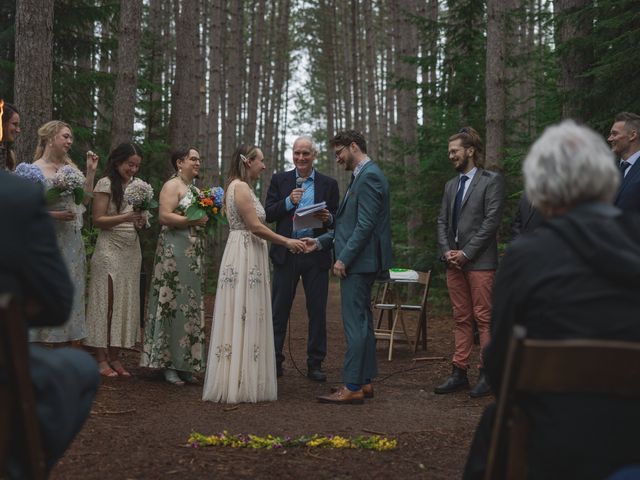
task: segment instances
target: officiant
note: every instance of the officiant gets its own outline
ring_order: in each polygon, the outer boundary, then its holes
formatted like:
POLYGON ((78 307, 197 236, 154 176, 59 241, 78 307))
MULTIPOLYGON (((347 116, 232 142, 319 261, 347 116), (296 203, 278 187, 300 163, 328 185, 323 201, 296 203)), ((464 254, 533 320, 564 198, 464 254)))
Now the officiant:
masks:
MULTIPOLYGON (((272 244, 269 254, 273 263, 272 306, 277 375, 282 376, 284 359, 283 350, 289 317, 298 282, 301 277, 305 293, 308 318, 307 375, 312 381, 326 382, 326 376, 321 367, 327 351, 326 328, 326 309, 328 290, 329 270, 332 264, 331 251, 325 250, 303 255, 290 253, 284 246, 272 244)), ((269 185, 265 206, 267 223, 276 222, 276 233, 291 238, 317 237, 332 227, 339 200, 339 188, 336 180, 317 171, 313 166, 319 150, 310 136, 300 136, 293 143, 293 159, 294 169, 274 174, 269 185), (319 228, 294 230, 293 218, 298 208, 307 207, 325 201, 327 207, 313 214, 319 221, 319 228)))

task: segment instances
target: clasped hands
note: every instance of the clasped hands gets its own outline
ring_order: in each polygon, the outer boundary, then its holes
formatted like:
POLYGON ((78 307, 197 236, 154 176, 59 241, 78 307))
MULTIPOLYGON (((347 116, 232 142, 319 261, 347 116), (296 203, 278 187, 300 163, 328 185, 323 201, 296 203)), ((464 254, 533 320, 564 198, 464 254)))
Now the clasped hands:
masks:
POLYGON ((448 265, 459 270, 461 270, 464 265, 468 262, 468 258, 464 254, 462 250, 450 250, 444 253, 444 258, 448 265))
POLYGON ((299 239, 290 239, 286 242, 286 246, 291 253, 309 253, 315 251, 317 248, 316 241, 312 238, 307 237, 299 239))

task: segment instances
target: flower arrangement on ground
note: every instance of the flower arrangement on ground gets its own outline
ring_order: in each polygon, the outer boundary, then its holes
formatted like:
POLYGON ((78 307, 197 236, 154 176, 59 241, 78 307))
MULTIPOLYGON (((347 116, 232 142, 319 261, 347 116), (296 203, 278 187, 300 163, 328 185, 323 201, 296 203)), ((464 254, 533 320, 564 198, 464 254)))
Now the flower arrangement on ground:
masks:
POLYGON ((345 437, 336 435, 322 436, 317 434, 292 437, 284 437, 269 435, 262 437, 250 434, 240 434, 234 435, 224 432, 208 436, 193 431, 188 440, 188 444, 195 448, 209 446, 222 446, 234 448, 273 449, 296 447, 320 448, 355 449, 365 449, 379 451, 383 451, 395 449, 397 445, 397 440, 383 437, 377 435, 369 436, 345 437))
POLYGON ((53 203, 63 196, 73 195, 75 204, 79 205, 83 202, 85 193, 84 189, 85 177, 79 170, 71 165, 65 165, 58 170, 52 179, 52 187, 47 191, 46 195, 48 203, 53 203))
POLYGON ((187 219, 191 221, 200 219, 206 215, 208 217, 206 233, 210 235, 214 232, 215 226, 221 217, 224 194, 224 189, 221 187, 209 187, 199 191, 193 185, 191 187, 194 199, 185 212, 187 219))
POLYGON ((16 175, 32 182, 39 184, 44 185, 45 181, 45 178, 40 168, 34 164, 28 163, 19 163, 14 172, 16 175))

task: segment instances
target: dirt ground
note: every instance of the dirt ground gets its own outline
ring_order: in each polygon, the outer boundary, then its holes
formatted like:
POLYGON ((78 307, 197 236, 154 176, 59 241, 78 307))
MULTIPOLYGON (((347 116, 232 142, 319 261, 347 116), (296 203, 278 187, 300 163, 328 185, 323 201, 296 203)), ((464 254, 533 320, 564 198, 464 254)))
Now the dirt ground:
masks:
MULTIPOLYGON (((135 376, 131 379, 104 379, 89 419, 65 456, 54 469, 51 479, 203 479, 207 478, 314 479, 404 478, 449 479, 460 478, 473 431, 483 409, 491 399, 472 400, 465 391, 442 396, 432 394, 433 387, 450 373, 449 360, 453 346, 451 317, 430 317, 428 329, 428 353, 418 350, 418 356, 443 356, 444 360, 415 363, 407 345, 401 344, 395 348, 393 361, 387 361, 386 341, 378 344, 379 377, 374 384, 375 397, 361 405, 332 405, 316 403, 315 396, 326 392, 330 386, 339 385, 344 343, 340 312, 338 283, 331 282, 328 312, 329 351, 324 366, 329 379, 325 385, 311 382, 297 371, 290 358, 306 373, 306 316, 301 285, 293 307, 284 376, 279 381, 278 401, 269 403, 224 405, 201 401, 201 386, 177 387, 164 382, 160 373, 138 367, 139 352, 125 355, 124 364, 135 376), (191 431, 211 434, 223 431, 261 435, 338 434, 348 436, 379 434, 399 440, 397 449, 385 452, 358 450, 305 449, 258 450, 211 447, 196 449, 185 446, 191 431)), ((207 318, 211 322, 212 304, 208 301, 207 318)), ((472 371, 469 378, 473 384, 477 372, 472 371)))

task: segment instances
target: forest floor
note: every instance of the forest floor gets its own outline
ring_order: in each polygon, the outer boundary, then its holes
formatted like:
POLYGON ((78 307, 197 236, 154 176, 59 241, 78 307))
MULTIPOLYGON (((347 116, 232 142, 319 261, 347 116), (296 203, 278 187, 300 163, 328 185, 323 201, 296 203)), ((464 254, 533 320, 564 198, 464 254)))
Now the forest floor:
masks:
MULTIPOLYGON (((375 397, 361 405, 333 405, 316 403, 315 396, 340 383, 344 343, 338 284, 331 281, 327 319, 329 352, 323 367, 329 377, 326 384, 315 383, 300 374, 289 360, 291 356, 302 372, 306 374, 306 314, 301 284, 293 307, 284 376, 279 379, 278 402, 226 405, 201 401, 201 386, 178 387, 166 383, 159 372, 138 367, 139 352, 126 353, 123 364, 135 375, 130 379, 104 379, 87 422, 64 457, 53 470, 51 479, 203 479, 208 478, 295 479, 402 478, 449 479, 460 478, 475 427, 483 409, 491 400, 487 398, 472 400, 465 391, 443 396, 433 394, 433 388, 451 372, 449 360, 453 347, 452 321, 450 317, 430 317, 428 329, 428 356, 442 356, 444 360, 415 362, 407 344, 397 344, 392 362, 387 361, 386 341, 378 344, 379 379, 374 383, 375 397), (397 439, 397 448, 390 451, 290 448, 271 450, 237 449, 225 447, 187 447, 187 438, 193 430, 208 435, 224 431, 231 433, 288 436, 312 434, 353 436, 378 434, 397 439)), ((207 301, 207 318, 210 325, 212 302, 207 301)), ((472 371, 469 378, 473 385, 477 371, 472 371)), ((425 356, 425 352, 418 350, 418 356, 425 356)))

